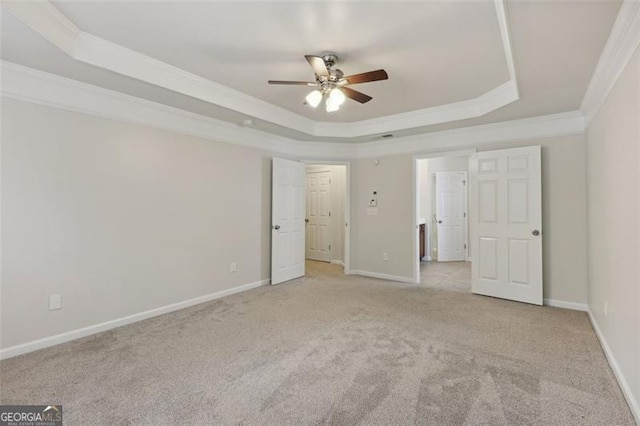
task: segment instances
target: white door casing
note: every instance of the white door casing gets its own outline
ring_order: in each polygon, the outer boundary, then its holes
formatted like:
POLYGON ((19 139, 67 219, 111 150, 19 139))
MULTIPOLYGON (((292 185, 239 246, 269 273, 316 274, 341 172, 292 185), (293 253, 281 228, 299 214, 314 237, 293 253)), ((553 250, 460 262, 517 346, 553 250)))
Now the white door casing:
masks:
POLYGON ((539 145, 528 147, 476 153, 470 157, 470 219, 472 251, 472 293, 485 295, 540 305, 543 301, 541 183, 541 153, 539 145))
POLYGON ((274 158, 272 172, 272 251, 271 284, 276 284, 303 276, 305 272, 304 251, 305 238, 304 219, 304 189, 305 167, 303 163, 278 158, 274 158))
POLYGON ((466 261, 466 230, 467 174, 464 170, 459 172, 436 172, 436 197, 437 261, 466 261))
POLYGON ((331 216, 330 195, 331 171, 315 171, 306 173, 306 218, 308 221, 306 225, 306 258, 309 259, 329 262, 331 259, 331 216))

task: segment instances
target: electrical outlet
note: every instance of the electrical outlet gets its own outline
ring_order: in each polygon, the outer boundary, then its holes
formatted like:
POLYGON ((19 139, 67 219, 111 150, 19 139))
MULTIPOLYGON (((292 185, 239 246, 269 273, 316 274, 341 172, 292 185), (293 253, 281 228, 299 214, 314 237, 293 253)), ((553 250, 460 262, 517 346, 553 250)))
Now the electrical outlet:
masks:
POLYGON ((388 253, 383 253, 383 257, 382 255, 384 261, 388 261, 388 253))
POLYGON ((607 316, 608 316, 608 301, 605 301, 604 304, 604 315, 607 316))
POLYGON ((62 309, 62 296, 60 295, 50 295, 49 298, 49 310, 58 310, 62 309))
POLYGON ((236 262, 232 262, 230 265, 230 272, 233 273, 237 271, 237 266, 236 262))

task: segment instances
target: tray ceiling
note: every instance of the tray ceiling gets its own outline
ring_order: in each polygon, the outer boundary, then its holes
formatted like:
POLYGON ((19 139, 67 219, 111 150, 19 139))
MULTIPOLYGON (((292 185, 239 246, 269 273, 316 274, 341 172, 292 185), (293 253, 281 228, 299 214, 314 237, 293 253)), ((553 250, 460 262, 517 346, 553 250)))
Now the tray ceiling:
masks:
POLYGON ((577 110, 620 6, 620 2, 511 2, 506 5, 505 24, 501 27, 499 10, 494 2, 325 3, 113 2, 53 2, 54 6, 83 32, 134 51, 210 81, 255 100, 269 115, 234 107, 239 103, 225 105, 124 73, 70 56, 29 25, 5 12, 2 17, 2 59, 234 123, 251 116, 259 129, 300 140, 331 140, 366 141, 388 130, 402 136, 441 129, 577 110), (331 114, 301 105, 308 88, 300 87, 276 87, 265 84, 267 79, 309 80, 313 75, 302 55, 333 51, 340 56, 339 67, 348 74, 379 68, 387 69, 391 80, 360 85, 356 88, 374 97, 374 101, 364 105, 348 102, 339 112, 331 114), (479 108, 470 113, 423 121, 425 108, 445 112, 449 106, 495 94, 496 101, 486 110, 479 108), (504 87, 505 83, 516 80, 518 86, 504 87))

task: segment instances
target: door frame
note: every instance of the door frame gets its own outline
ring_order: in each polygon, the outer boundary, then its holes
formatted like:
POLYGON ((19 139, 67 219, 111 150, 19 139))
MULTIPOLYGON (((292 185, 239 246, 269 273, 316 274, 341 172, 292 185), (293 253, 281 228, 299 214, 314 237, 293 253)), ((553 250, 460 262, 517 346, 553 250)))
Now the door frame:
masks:
MULTIPOLYGON (((326 160, 326 161, 314 159, 302 159, 301 162, 308 166, 316 166, 331 165, 344 166, 346 167, 345 174, 345 189, 344 193, 345 197, 345 222, 344 245, 343 251, 344 259, 344 272, 347 276, 351 274, 350 263, 350 250, 351 218, 350 195, 351 189, 350 178, 351 170, 350 172, 351 161, 346 161, 326 160)), ((302 200, 303 204, 306 200, 302 200)))
MULTIPOLYGON (((412 183, 413 187, 412 214, 413 218, 411 223, 412 229, 413 249, 413 260, 414 268, 413 279, 416 284, 420 284, 420 268, 419 245, 419 195, 419 187, 418 160, 432 159, 446 157, 452 157, 469 156, 477 152, 476 148, 447 151, 441 151, 429 152, 413 155, 412 171, 413 175, 412 183)), ((469 230, 467 230, 467 235, 469 234, 469 230)), ((469 216, 469 211, 466 215, 469 216)))

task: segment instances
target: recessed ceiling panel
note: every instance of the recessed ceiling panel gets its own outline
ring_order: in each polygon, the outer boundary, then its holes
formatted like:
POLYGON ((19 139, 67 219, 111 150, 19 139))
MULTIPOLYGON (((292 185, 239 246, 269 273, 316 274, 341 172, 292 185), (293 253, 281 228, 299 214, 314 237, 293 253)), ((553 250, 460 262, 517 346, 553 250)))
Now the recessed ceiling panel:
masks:
POLYGON ((475 98, 507 81, 509 76, 494 3, 488 2, 211 2, 54 2, 55 6, 82 30, 318 121, 355 121, 411 111, 475 98), (340 57, 339 68, 349 75, 384 67, 390 80, 353 86, 375 99, 364 106, 349 100, 340 110, 340 114, 328 114, 321 109, 314 110, 303 105, 304 97, 310 90, 304 86, 268 86, 267 79, 294 80, 313 80, 313 73, 304 59, 304 54, 319 54, 332 51, 340 57))

